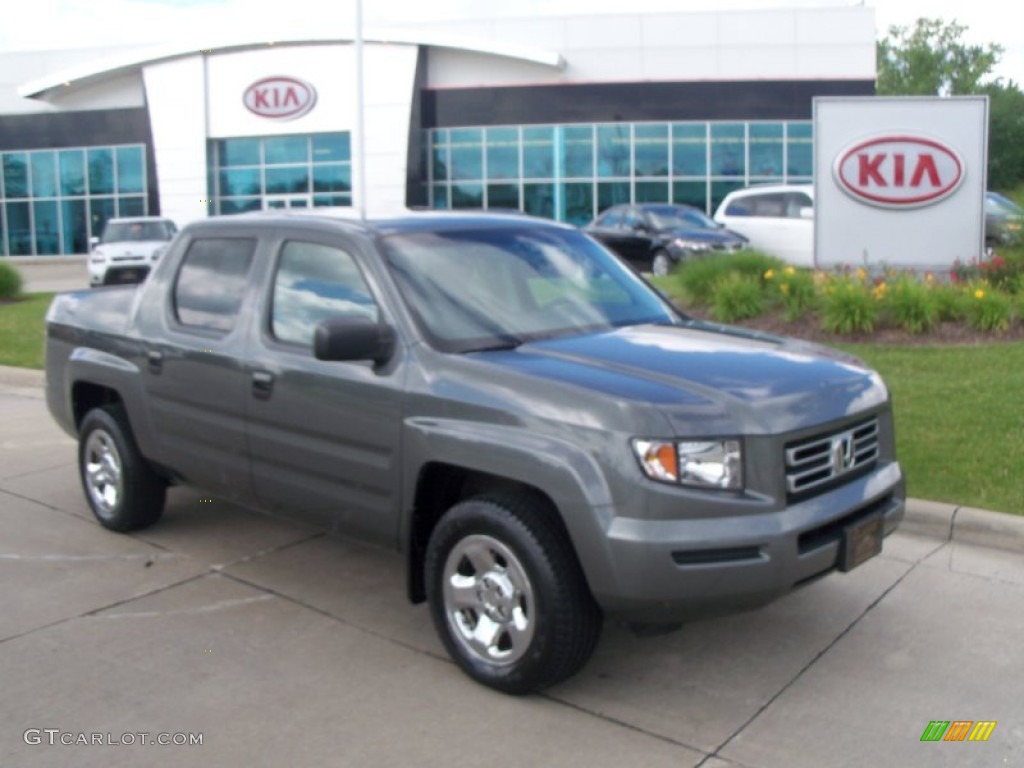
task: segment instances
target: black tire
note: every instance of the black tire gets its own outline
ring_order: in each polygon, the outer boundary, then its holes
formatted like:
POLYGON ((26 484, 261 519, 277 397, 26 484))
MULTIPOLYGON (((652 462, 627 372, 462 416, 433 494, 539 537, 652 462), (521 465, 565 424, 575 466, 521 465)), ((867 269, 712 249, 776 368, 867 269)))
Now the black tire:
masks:
POLYGON ((651 270, 653 275, 658 276, 667 276, 672 270, 674 263, 668 253, 664 250, 657 250, 653 256, 651 270))
POLYGON ((425 563, 427 595, 435 627, 449 654, 468 676, 483 684, 508 694, 525 694, 542 689, 572 676, 586 664, 596 647, 603 618, 589 590, 570 542, 549 504, 530 493, 470 499, 454 506, 440 519, 429 540, 425 563), (476 636, 475 632, 491 636, 489 641, 476 636))
POLYGON ((110 405, 88 411, 82 422, 79 431, 79 447, 78 454, 79 472, 86 499, 100 524, 111 530, 125 532, 144 528, 156 522, 162 514, 166 496, 166 482, 155 473, 139 452, 130 429, 126 415, 121 405, 110 405))

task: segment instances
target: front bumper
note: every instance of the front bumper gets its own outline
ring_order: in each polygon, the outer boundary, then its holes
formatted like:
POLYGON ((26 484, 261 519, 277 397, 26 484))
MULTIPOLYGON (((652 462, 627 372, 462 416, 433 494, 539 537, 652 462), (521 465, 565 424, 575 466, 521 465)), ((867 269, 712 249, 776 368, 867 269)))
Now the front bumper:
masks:
POLYGON ((904 484, 899 464, 892 461, 845 485, 780 510, 761 514, 686 520, 646 520, 615 516, 608 531, 605 551, 608 570, 592 585, 596 599, 605 612, 636 622, 665 623, 759 607, 838 568, 843 531, 848 524, 880 514, 885 537, 894 531, 904 515, 904 484))
POLYGON ((110 285, 140 283, 147 277, 152 265, 147 261, 140 259, 133 261, 127 261, 119 263, 95 265, 90 264, 89 269, 90 286, 95 287, 105 285, 110 285))

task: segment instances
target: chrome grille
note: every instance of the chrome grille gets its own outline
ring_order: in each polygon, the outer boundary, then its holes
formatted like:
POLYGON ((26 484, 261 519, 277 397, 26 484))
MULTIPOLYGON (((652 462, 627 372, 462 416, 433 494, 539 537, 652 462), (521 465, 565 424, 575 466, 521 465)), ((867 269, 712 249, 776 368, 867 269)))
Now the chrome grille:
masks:
POLYGON ((787 491, 791 494, 802 494, 816 489, 838 478, 871 464, 878 458, 879 440, 878 419, 872 419, 826 435, 817 436, 788 444, 785 451, 787 491))

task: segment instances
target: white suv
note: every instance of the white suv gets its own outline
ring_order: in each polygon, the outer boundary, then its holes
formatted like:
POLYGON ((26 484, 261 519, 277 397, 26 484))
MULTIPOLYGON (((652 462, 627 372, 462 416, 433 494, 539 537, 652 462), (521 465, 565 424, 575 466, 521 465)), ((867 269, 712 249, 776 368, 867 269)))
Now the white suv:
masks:
POLYGON ((116 218, 108 220, 100 238, 92 238, 93 250, 89 257, 88 267, 91 286, 141 282, 147 275, 153 262, 157 260, 177 231, 175 223, 169 219, 157 217, 133 217, 129 218, 116 218))
POLYGON ((724 198, 713 217, 716 222, 747 237, 751 247, 775 256, 795 266, 814 267, 814 189, 812 184, 776 184, 756 186, 733 191, 724 198))

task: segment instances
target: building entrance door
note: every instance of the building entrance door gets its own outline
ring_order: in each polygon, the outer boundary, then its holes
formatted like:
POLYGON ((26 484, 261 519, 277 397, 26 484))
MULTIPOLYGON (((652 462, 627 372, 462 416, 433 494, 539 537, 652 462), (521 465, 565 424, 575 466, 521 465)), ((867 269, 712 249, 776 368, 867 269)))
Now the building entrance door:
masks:
POLYGON ((311 196, 302 194, 294 194, 290 195, 268 195, 263 198, 263 210, 295 208, 306 208, 311 207, 311 196))

